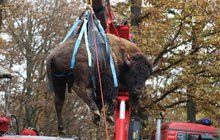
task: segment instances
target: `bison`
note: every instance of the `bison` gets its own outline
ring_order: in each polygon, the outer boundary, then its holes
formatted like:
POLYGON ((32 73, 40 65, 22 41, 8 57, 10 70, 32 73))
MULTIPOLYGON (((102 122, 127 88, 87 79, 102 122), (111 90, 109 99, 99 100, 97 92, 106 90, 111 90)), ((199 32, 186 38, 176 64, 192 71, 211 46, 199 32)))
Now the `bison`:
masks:
MULTIPOLYGON (((63 44, 59 45, 51 52, 47 58, 46 64, 47 68, 47 75, 50 89, 55 93, 55 107, 57 115, 58 123, 58 132, 63 132, 62 112, 62 108, 65 98, 65 92, 67 88, 70 93, 72 89, 88 106, 92 110, 95 115, 99 115, 99 113, 102 108, 97 72, 97 65, 98 64, 94 63, 95 67, 89 67, 87 63, 88 62, 88 58, 84 41, 82 41, 76 57, 76 62, 75 66, 73 70, 70 69, 70 63, 73 50, 74 43, 77 38, 73 38, 68 40, 63 44)), ((106 103, 113 107, 113 100, 116 98, 118 89, 127 89, 129 93, 131 100, 131 106, 137 106, 139 96, 147 78, 151 75, 152 71, 152 66, 150 62, 143 53, 139 50, 135 44, 131 42, 121 38, 121 39, 111 34, 107 34, 111 48, 111 52, 114 62, 119 84, 118 88, 114 87, 114 84, 111 71, 105 56, 105 53, 102 53, 103 58, 100 58, 100 70, 102 82, 102 87, 106 103), (123 45, 126 48, 121 49, 123 45)))

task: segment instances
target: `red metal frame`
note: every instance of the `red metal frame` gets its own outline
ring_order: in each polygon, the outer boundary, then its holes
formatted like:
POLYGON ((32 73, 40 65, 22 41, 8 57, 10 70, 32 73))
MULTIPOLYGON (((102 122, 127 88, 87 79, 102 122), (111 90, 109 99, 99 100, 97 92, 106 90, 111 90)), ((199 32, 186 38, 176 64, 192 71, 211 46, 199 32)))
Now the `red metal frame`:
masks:
POLYGON ((8 136, 7 135, 5 136, 0 137, 0 140, 78 140, 78 138, 65 138, 55 137, 41 136, 22 136, 20 135, 8 136))
POLYGON ((114 21, 113 22, 110 18, 107 23, 108 25, 106 31, 108 33, 110 33, 125 39, 130 40, 132 39, 132 35, 130 33, 130 27, 128 25, 124 25, 118 24, 120 25, 113 25, 115 24, 114 21))
POLYGON ((20 135, 24 135, 33 136, 38 136, 38 132, 34 129, 30 128, 25 128, 21 133, 20 135))
MULTIPOLYGON (((212 126, 208 126, 200 124, 193 123, 181 122, 169 122, 167 123, 163 123, 161 129, 161 133, 163 137, 161 137, 161 140, 177 140, 177 137, 178 133, 189 134, 198 134, 196 135, 203 134, 208 134, 212 136, 217 137, 217 133, 218 129, 212 126)), ((152 133, 152 135, 151 140, 155 140, 156 132, 156 130, 155 129, 152 133)))
POLYGON ((115 111, 115 140, 128 140, 129 136, 130 120, 131 108, 130 106, 128 92, 124 91, 119 91, 119 95, 116 102, 115 111), (125 108, 121 107, 125 105, 125 108))
POLYGON ((10 121, 10 117, 8 117, 0 116, 0 130, 3 134, 4 133, 8 132, 9 128, 10 121))
MULTIPOLYGON (((117 140, 127 140, 129 139, 130 121, 131 115, 131 107, 130 107, 128 91, 122 90, 118 92, 118 96, 116 102, 115 109, 114 114, 115 112, 115 124, 114 139, 117 140)), ((130 27, 127 25, 121 25, 123 24, 116 25, 115 20, 114 22, 113 17, 110 6, 108 4, 106 8, 108 17, 107 20, 106 32, 128 40, 130 40, 132 39, 132 35, 130 33, 130 27)))
POLYGON ((116 35, 117 36, 128 40, 132 40, 132 34, 130 32, 130 27, 129 25, 125 25, 121 24, 114 20, 114 16, 111 10, 110 5, 106 5, 106 11, 107 9, 106 13, 107 15, 106 28, 106 32, 112 34, 116 35))

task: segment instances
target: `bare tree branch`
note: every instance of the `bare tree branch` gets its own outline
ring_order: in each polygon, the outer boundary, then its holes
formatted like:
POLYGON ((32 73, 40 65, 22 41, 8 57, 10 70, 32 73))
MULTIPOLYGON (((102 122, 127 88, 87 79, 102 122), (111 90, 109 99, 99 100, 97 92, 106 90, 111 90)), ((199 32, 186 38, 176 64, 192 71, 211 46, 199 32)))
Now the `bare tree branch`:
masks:
POLYGON ((175 107, 177 105, 188 102, 190 100, 179 100, 181 101, 174 102, 168 105, 163 106, 166 108, 166 109, 175 107))
POLYGON ((177 86, 173 87, 173 88, 169 90, 164 92, 161 96, 152 102, 152 104, 155 104, 159 102, 165 98, 166 97, 180 87, 178 86, 177 86))

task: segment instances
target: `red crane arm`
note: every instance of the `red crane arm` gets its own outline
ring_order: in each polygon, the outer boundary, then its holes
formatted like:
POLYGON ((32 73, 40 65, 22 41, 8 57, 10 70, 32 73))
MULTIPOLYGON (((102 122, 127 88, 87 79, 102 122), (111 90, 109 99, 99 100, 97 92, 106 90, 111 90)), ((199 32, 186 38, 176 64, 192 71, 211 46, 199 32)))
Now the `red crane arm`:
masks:
POLYGON ((110 4, 109 0, 92 0, 92 6, 95 13, 97 17, 100 21, 103 27, 107 33, 110 33, 122 38, 124 38, 128 40, 132 40, 132 35, 130 33, 130 27, 128 25, 118 24, 118 23, 116 24, 117 21, 115 21, 113 15, 111 11, 110 4))

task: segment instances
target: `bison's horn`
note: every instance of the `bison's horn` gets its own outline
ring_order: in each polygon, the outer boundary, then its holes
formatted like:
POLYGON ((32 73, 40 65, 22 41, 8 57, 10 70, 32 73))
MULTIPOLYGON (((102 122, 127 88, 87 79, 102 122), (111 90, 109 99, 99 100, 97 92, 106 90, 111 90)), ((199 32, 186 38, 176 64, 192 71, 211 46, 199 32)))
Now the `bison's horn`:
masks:
POLYGON ((129 59, 125 59, 125 62, 127 65, 131 65, 131 61, 129 59))
POLYGON ((159 65, 155 65, 154 67, 153 65, 152 72, 152 73, 156 72, 159 68, 159 65))

